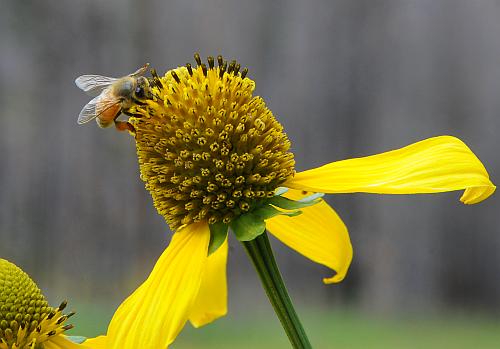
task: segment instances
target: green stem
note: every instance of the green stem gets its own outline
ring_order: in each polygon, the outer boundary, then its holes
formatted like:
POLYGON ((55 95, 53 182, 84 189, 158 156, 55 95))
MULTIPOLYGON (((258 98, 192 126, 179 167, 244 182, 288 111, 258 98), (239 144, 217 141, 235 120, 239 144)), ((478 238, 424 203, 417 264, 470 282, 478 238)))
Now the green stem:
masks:
POLYGON ((268 297, 294 349, 312 349, 311 345, 296 313, 285 286, 277 265, 275 261, 266 231, 251 241, 242 242, 258 273, 268 297))

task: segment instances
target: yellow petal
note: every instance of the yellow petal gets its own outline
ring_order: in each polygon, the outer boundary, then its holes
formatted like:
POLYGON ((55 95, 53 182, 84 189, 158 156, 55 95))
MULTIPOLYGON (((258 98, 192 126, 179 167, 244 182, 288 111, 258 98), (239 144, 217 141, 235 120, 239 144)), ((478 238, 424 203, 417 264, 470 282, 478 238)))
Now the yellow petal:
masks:
POLYGON ((213 253, 208 258, 207 263, 198 295, 189 318, 192 325, 197 328, 205 325, 227 314, 227 285, 226 270, 228 250, 228 241, 226 237, 225 242, 213 253))
POLYGON ((481 162, 467 146, 460 140, 451 136, 440 136, 421 141, 399 149, 371 156, 351 159, 335 162, 313 169, 298 173, 283 185, 287 187, 325 193, 351 193, 358 192, 388 194, 408 194, 445 192, 466 189, 460 200, 466 204, 473 204, 484 200, 492 194, 496 188, 489 179, 488 173, 481 162))
POLYGON ((208 226, 205 222, 191 224, 175 233, 168 247, 160 257, 148 279, 130 296, 126 299, 118 309, 112 319, 108 329, 108 339, 109 347, 113 349, 152 349, 167 348, 174 340, 188 319, 197 296, 206 264, 210 234, 208 226))
POLYGON ((88 338, 83 344, 89 348, 92 349, 107 349, 108 347, 107 340, 107 336, 97 336, 99 337, 92 338, 88 338))
MULTIPOLYGON (((318 204, 301 209, 302 214, 292 217, 282 215, 274 217, 266 221, 266 227, 273 235, 285 244, 296 251, 315 262, 326 266, 336 271, 336 275, 330 278, 322 279, 326 284, 339 282, 343 280, 347 272, 352 259, 353 253, 352 247, 346 226, 337 214, 325 201, 321 200, 318 204)), ((291 199, 299 199, 301 195, 297 191, 291 190, 284 195, 291 199)))
POLYGON ((64 336, 63 335, 59 335, 53 337, 49 340, 43 343, 43 348, 48 349, 100 349, 105 347, 91 347, 86 345, 88 344, 78 344, 71 341, 64 336))

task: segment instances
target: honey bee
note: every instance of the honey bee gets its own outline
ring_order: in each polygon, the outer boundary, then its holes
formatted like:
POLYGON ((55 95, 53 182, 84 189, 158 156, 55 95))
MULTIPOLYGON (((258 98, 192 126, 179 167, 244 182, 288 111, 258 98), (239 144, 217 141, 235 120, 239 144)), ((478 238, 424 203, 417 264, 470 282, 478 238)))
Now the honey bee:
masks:
POLYGON ((150 88, 148 79, 142 76, 148 70, 149 62, 133 73, 121 78, 115 78, 98 75, 82 75, 75 79, 75 82, 78 87, 88 94, 95 97, 83 107, 78 118, 78 124, 83 124, 95 119, 98 125, 102 128, 109 127, 113 122, 117 130, 124 131, 128 130, 133 131, 133 126, 128 122, 116 120, 121 113, 131 115, 127 111, 134 103, 139 104, 145 104, 140 101, 146 98, 151 98, 150 88))

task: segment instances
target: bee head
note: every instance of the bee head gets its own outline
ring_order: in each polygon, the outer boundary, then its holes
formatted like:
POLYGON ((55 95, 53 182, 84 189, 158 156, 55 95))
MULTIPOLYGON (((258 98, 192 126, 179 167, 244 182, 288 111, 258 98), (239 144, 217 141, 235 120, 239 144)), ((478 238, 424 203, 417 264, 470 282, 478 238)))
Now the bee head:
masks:
POLYGON ((146 77, 138 77, 136 80, 136 86, 134 91, 136 98, 140 99, 151 98, 151 93, 149 87, 149 83, 146 77))

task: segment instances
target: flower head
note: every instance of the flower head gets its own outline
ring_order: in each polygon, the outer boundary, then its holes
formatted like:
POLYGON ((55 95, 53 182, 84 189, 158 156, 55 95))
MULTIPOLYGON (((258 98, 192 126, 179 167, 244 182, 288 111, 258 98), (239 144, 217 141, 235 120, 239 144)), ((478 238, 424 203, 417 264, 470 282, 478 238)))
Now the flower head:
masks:
POLYGON ((65 300, 56 308, 50 307, 47 301, 37 286, 29 276, 14 264, 4 259, 0 259, 0 349, 46 349, 83 348, 63 337, 62 333, 74 327, 64 322, 75 313, 62 314, 67 304, 65 300))
POLYGON ((163 77, 154 76, 152 80, 152 92, 155 97, 143 106, 137 105, 133 113, 137 116, 129 120, 134 128, 142 180, 146 181, 146 187, 152 194, 155 206, 174 230, 186 225, 204 220, 211 224, 219 222, 229 223, 236 217, 253 209, 261 199, 274 196, 276 188, 294 174, 294 156, 289 150, 290 143, 283 129, 261 98, 252 95, 256 83, 246 77, 247 69, 239 73, 240 65, 233 61, 228 65, 220 55, 216 66, 213 56, 208 58, 208 67, 196 55, 197 67, 188 65, 170 71, 163 77))
POLYGON ((196 53, 197 68, 190 65, 172 70, 160 78, 153 69, 150 84, 152 97, 139 101, 127 111, 135 139, 142 178, 151 194, 158 212, 163 215, 175 233, 147 279, 117 310, 108 329, 107 344, 114 349, 146 348, 155 349, 169 347, 188 319, 197 328, 227 313, 227 296, 226 273, 228 225, 240 241, 250 241, 267 230, 279 240, 306 257, 336 271, 335 275, 324 279, 325 283, 339 282, 346 276, 353 254, 347 228, 333 209, 321 197, 322 193, 349 193, 358 192, 388 194, 434 193, 466 189, 461 199, 466 204, 481 202, 496 190, 481 162, 463 142, 452 136, 434 137, 385 153, 335 162, 295 174, 293 154, 289 152, 290 144, 281 127, 260 97, 252 96, 255 85, 234 61, 228 65, 221 57, 208 59, 207 67, 196 53))

